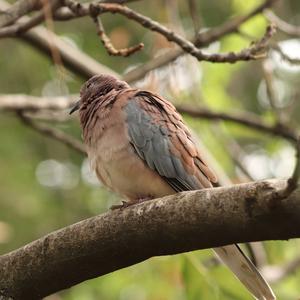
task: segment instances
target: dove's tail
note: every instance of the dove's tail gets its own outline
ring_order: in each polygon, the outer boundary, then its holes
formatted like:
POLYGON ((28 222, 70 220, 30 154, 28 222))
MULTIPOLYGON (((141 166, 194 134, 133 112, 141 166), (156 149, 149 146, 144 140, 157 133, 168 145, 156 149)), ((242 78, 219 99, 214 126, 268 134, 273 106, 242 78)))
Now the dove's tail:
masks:
POLYGON ((246 255, 241 250, 238 245, 230 245, 218 248, 214 248, 214 250, 217 255, 233 272, 236 276, 252 294, 257 300, 275 300, 276 298, 271 288, 254 265, 246 255))

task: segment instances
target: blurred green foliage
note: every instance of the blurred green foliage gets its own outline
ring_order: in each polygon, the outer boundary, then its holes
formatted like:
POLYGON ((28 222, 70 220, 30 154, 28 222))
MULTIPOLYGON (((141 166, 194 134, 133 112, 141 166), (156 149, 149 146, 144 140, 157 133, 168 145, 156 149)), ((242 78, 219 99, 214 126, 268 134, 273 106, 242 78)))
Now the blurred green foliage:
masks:
MULTIPOLYGON (((63 145, 24 126, 14 114, 1 112, 0 125, 0 254, 17 248, 49 232, 83 219, 106 211, 119 197, 87 181, 82 174, 84 157, 63 145), (46 181, 57 175, 57 172, 73 171, 68 185, 62 181, 47 187, 46 181), (42 167, 45 161, 55 169, 48 174, 42 167)), ((154 258, 142 263, 84 283, 52 296, 47 299, 84 300, 100 299, 115 300, 144 300, 251 299, 248 293, 226 268, 220 265, 207 267, 206 263, 212 256, 210 249, 169 257, 154 258)), ((175 78, 175 84, 169 86, 165 93, 173 102, 205 106, 217 111, 233 112, 245 110, 260 115, 263 120, 274 121, 275 115, 263 96, 259 96, 262 74, 261 62, 227 64, 196 63, 193 59, 179 62, 179 68, 162 70, 167 74, 160 83, 167 84, 171 73, 175 78), (176 75, 183 72, 185 77, 192 81, 194 74, 188 69, 193 65, 200 77, 188 88, 176 89, 176 75)), ((231 139, 237 141, 245 154, 241 157, 249 168, 250 174, 256 179, 277 176, 287 176, 292 169, 293 150, 286 141, 234 124, 226 124, 185 118, 234 183, 240 182, 239 171, 225 141, 231 139), (289 158, 282 155, 289 152, 289 158)), ((145 49, 128 58, 112 57, 107 54, 97 37, 93 22, 88 18, 55 23, 55 32, 103 64, 122 74, 131 67, 147 62, 161 49, 171 45, 157 35, 120 16, 106 14, 102 19, 105 27, 116 46, 125 47, 141 41, 145 43, 145 49)), ((0 39, 1 93, 20 93, 40 96, 44 94, 48 83, 53 90, 53 82, 63 81, 64 91, 77 94, 84 80, 76 75, 69 73, 62 79, 51 60, 19 39, 0 39)), ((257 0, 246 1, 238 0, 206 0, 198 2, 198 11, 203 27, 217 26, 234 16, 245 13, 262 2, 257 0)), ((187 1, 163 0, 133 2, 130 6, 164 24, 170 23, 170 17, 174 11, 179 23, 190 38, 193 31, 187 1)), ((249 45, 250 41, 246 36, 261 37, 268 22, 261 16, 257 16, 242 26, 243 35, 233 34, 214 44, 216 51, 236 51, 249 45)), ((298 255, 299 241, 285 242, 264 242, 268 263, 277 265, 287 263, 298 255)), ((296 272, 273 286, 280 300, 300 299, 300 272, 296 272)), ((300 2, 296 0, 289 0, 278 6, 278 10, 284 19, 297 21, 300 2)), ((299 126, 299 106, 294 97, 289 103, 284 103, 280 109, 288 115, 293 126, 299 126)), ((77 121, 53 125, 79 138, 81 132, 77 121)), ((162 74, 157 72, 153 75, 161 79, 162 74)), ((55 94, 63 93, 58 89, 55 94)))

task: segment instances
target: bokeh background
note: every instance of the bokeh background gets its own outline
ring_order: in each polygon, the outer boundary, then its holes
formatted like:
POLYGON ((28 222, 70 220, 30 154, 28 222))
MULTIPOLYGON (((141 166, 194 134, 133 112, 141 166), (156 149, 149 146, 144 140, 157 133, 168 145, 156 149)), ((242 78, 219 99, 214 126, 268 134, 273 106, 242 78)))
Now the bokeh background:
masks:
MULTIPOLYGON (((111 205, 118 203, 121 199, 101 186, 90 171, 88 162, 84 156, 62 144, 25 126, 15 113, 1 111, 0 119, 0 255, 8 252, 50 232, 78 221, 107 211, 111 205)), ((299 127, 300 104, 299 100, 300 66, 289 64, 283 60, 272 50, 267 60, 224 64, 200 63, 190 56, 182 56, 171 64, 150 73, 134 84, 139 87, 157 91, 176 104, 186 104, 229 113, 242 111, 259 115, 263 121, 272 123, 280 116, 281 120, 293 128, 299 127), (275 95, 272 105, 266 86, 265 73, 271 74, 275 95)), ((83 283, 51 296, 46 299, 83 300, 99 299, 116 300, 147 300, 238 299, 251 299, 248 293, 226 268, 215 261, 210 250, 205 250, 173 256, 153 258, 137 265, 83 283)), ((199 119, 184 116, 186 121, 230 180, 235 183, 274 177, 288 177, 292 172, 295 161, 293 145, 289 141, 236 124, 199 119)), ((106 14, 101 18, 109 36, 116 48, 128 47, 141 41, 145 43, 145 49, 127 58, 108 56, 96 34, 95 26, 91 19, 85 18, 64 22, 55 22, 54 31, 64 40, 85 52, 99 62, 122 74, 175 47, 156 33, 150 32, 121 16, 106 14)), ((20 39, 0 39, 0 94, 26 94, 38 96, 66 96, 77 93, 85 79, 69 71, 62 72, 50 59, 20 39)), ((165 0, 132 2, 130 6, 188 37, 193 37, 194 31, 187 1, 165 0)), ((244 14, 262 2, 257 0, 205 0, 197 2, 197 13, 203 29, 216 26, 235 16, 244 14)), ((212 52, 238 50, 249 45, 250 41, 263 35, 268 21, 263 15, 259 15, 242 25, 240 33, 229 35, 210 45, 205 51, 212 52)), ((296 240, 265 243, 258 246, 266 272, 272 277, 271 267, 285 266, 292 262, 297 263, 300 243, 296 240)), ((272 284, 279 300, 300 299, 300 272, 296 269, 272 284)), ((277 4, 273 10, 283 19, 300 26, 300 2, 296 0, 286 0, 277 4)), ((45 121, 81 140, 81 134, 77 116, 69 117, 67 109, 61 121, 45 121)), ((300 58, 300 39, 278 32, 275 39, 291 57, 300 58)))

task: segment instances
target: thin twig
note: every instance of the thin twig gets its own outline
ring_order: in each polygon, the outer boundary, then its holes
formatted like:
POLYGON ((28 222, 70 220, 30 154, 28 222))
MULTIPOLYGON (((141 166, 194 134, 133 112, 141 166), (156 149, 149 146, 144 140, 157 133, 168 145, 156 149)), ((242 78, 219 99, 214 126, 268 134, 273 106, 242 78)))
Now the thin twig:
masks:
MULTIPOLYGON (((253 17, 262 12, 265 8, 269 7, 273 4, 279 0, 267 0, 252 10, 247 14, 234 18, 219 26, 204 32, 200 32, 194 41, 193 41, 197 47, 202 47, 206 46, 215 41, 231 33, 238 32, 238 28, 244 23, 253 17)), ((180 56, 184 54, 184 51, 180 48, 169 51, 166 53, 154 58, 149 62, 135 68, 124 75, 127 81, 134 81, 138 80, 142 78, 149 72, 153 70, 163 66, 175 60, 180 56)))
POLYGON ((166 39, 179 45, 185 52, 190 54, 195 57, 200 61, 207 61, 217 63, 234 63, 238 61, 244 61, 260 59, 266 56, 267 44, 269 40, 275 33, 275 28, 272 24, 267 27, 264 36, 258 41, 254 43, 249 47, 237 53, 233 52, 218 54, 208 54, 204 53, 200 50, 191 42, 157 22, 139 13, 138 13, 127 7, 115 4, 99 4, 97 5, 93 4, 93 9, 95 14, 99 14, 104 12, 117 13, 121 14, 134 21, 146 28, 159 33, 165 37, 166 39))
POLYGON ((293 58, 286 54, 279 45, 275 44, 273 44, 271 45, 271 49, 272 49, 278 53, 283 60, 291 64, 292 65, 300 65, 300 59, 298 58, 293 58))
POLYGON ((274 113, 276 118, 276 122, 283 124, 284 124, 285 117, 284 114, 283 110, 278 107, 278 94, 277 94, 275 89, 273 73, 273 69, 272 65, 269 60, 264 60, 262 64, 262 68, 266 87, 267 95, 268 101, 269 99, 270 106, 274 113))
POLYGON ((300 257, 296 257, 296 258, 289 262, 285 264, 281 265, 269 265, 262 268, 262 272, 265 278, 267 278, 269 283, 274 284, 278 283, 282 281, 300 269, 300 257))
POLYGON ((60 71, 59 73, 61 77, 64 73, 64 68, 61 56, 54 42, 53 43, 54 36, 50 33, 54 33, 53 8, 52 10, 51 7, 50 9, 48 0, 41 0, 43 5, 43 10, 45 17, 46 26, 50 34, 48 35, 49 47, 50 51, 51 49, 51 54, 54 64, 58 67, 60 71))
POLYGON ((113 45, 110 39, 106 34, 101 20, 98 16, 93 16, 91 11, 91 13, 92 17, 96 25, 97 31, 97 33, 102 43, 107 51, 109 55, 126 57, 131 55, 138 51, 139 51, 144 48, 144 44, 140 43, 137 45, 127 48, 120 49, 116 49, 113 45))
POLYGON ((241 25, 249 20, 253 17, 262 12, 267 8, 271 6, 276 2, 279 0, 267 0, 263 2, 263 3, 256 7, 248 13, 242 16, 239 16, 230 20, 223 24, 217 27, 212 29, 205 32, 199 33, 197 39, 195 43, 198 47, 202 47, 210 43, 219 39, 227 34, 239 31, 237 30, 241 25))
POLYGON ((68 109, 72 107, 77 99, 79 99, 77 95, 50 97, 40 97, 32 96, 24 94, 0 94, 0 110, 9 111, 35 111, 33 112, 40 111, 63 111, 68 109))
MULTIPOLYGON (((282 137, 294 143, 296 143, 298 139, 298 132, 294 129, 282 125, 277 123, 273 125, 263 121, 258 115, 244 112, 229 113, 223 112, 215 112, 208 109, 191 107, 186 105, 177 105, 176 107, 179 112, 185 114, 198 118, 218 120, 237 123, 238 124, 257 130, 270 134, 282 137)), ((45 98, 23 95, 0 95, 0 110, 6 110, 15 111, 19 110, 26 111, 35 111, 56 110, 56 111, 68 109, 74 102, 73 101, 79 97, 75 95, 67 97, 57 97, 45 98)))
POLYGON ((207 109, 198 109, 187 106, 181 105, 177 106, 177 110, 183 114, 187 114, 193 117, 209 119, 221 120, 238 123, 245 126, 264 132, 271 134, 280 136, 291 141, 291 142, 296 143, 298 139, 298 133, 291 128, 278 123, 271 125, 264 122, 257 116, 255 114, 245 113, 231 114, 222 112, 214 112, 207 109))
MULTIPOLYGON (((225 23, 218 27, 202 33, 198 37, 197 46, 203 46, 208 44, 216 40, 229 33, 234 32, 240 25, 259 13, 264 9, 270 6, 278 0, 267 0, 247 14, 229 21, 230 22, 225 23)), ((174 51, 170 51, 166 54, 158 57, 140 67, 138 67, 127 74, 126 73, 124 77, 126 81, 130 82, 134 81, 143 77, 150 71, 154 69, 164 65, 176 59, 176 58, 184 53, 181 49, 175 49, 174 51)), ((74 14, 74 12, 68 8, 62 8, 54 13, 54 19, 67 20, 73 18, 77 18, 83 16, 89 15, 89 8, 88 4, 81 4, 80 6, 81 10, 74 14)), ((33 44, 38 42, 37 47, 46 51, 45 46, 40 43, 41 38, 45 34, 41 34, 38 38, 38 41, 36 37, 30 39, 33 44)), ((72 60, 63 63, 65 63, 73 68, 73 64, 72 60)), ((76 70, 78 70, 78 66, 81 60, 77 60, 80 61, 76 63, 76 70)), ((62 59, 65 60, 65 56, 63 53, 62 59)), ((31 31, 28 35, 32 35, 31 31)), ((27 39, 27 32, 25 34, 25 35, 27 39)), ((92 76, 91 74, 86 77, 92 76)), ((3 3, 3 0, 0 2, 3 3)))
MULTIPOLYGON (((200 61, 206 61, 218 63, 233 63, 239 61, 243 61, 259 59, 266 56, 266 48, 268 40, 270 39, 275 32, 275 27, 271 25, 267 27, 266 32, 262 38, 258 42, 254 43, 249 47, 237 53, 233 52, 218 54, 208 54, 204 53, 200 50, 191 42, 157 22, 125 6, 114 4, 103 4, 100 3, 96 4, 91 4, 94 16, 107 12, 114 13, 118 13, 125 16, 129 19, 133 20, 142 26, 146 28, 159 33, 165 37, 168 40, 175 43, 180 46, 182 50, 190 54, 195 57, 200 61)), ((65 0, 65 4, 75 13, 85 10, 81 4, 71 0, 65 0)))
POLYGON ((1 13, 0 18, 0 28, 12 24, 16 21, 21 17, 37 9, 40 9, 41 5, 41 4, 40 0, 20 0, 18 1, 17 1, 10 7, 6 10, 1 13))
POLYGON ((239 167, 238 168, 242 173, 244 178, 239 178, 242 176, 238 176, 238 179, 242 180, 241 181, 241 182, 248 181, 253 181, 255 180, 251 175, 249 172, 247 167, 243 161, 243 159, 246 155, 244 151, 237 141, 233 138, 223 126, 221 128, 220 124, 213 124, 216 134, 215 138, 217 138, 221 143, 223 145, 235 166, 239 167))
POLYGON ((298 37, 300 37, 300 26, 296 26, 288 23, 277 16, 271 11, 270 10, 266 10, 264 14, 269 21, 275 23, 279 30, 291 36, 298 37))
POLYGON ((18 115, 21 121, 26 125, 43 134, 44 135, 59 141, 82 154, 86 153, 84 145, 79 141, 76 139, 57 129, 48 126, 43 124, 34 122, 27 117, 22 114, 23 113, 18 113, 18 115))
POLYGON ((246 243, 245 246, 250 248, 248 249, 252 252, 253 258, 255 262, 255 266, 259 269, 263 268, 267 263, 267 261, 266 252, 264 247, 263 242, 249 242, 251 243, 246 243))
POLYGON ((183 49, 177 48, 179 49, 165 51, 165 53, 156 57, 145 63, 144 63, 137 67, 125 73, 123 77, 125 81, 129 82, 133 82, 144 78, 149 72, 162 67, 173 61, 174 61, 179 57, 185 53, 181 50, 183 49))
POLYGON ((188 0, 188 3, 190 15, 193 22, 194 29, 195 33, 195 35, 197 35, 201 27, 201 18, 198 11, 198 5, 197 1, 193 0, 188 0))
POLYGON ((55 10, 61 6, 61 0, 52 0, 46 2, 46 9, 44 5, 43 7, 44 7, 43 11, 38 12, 37 14, 30 18, 23 18, 26 20, 22 22, 17 22, 11 25, 6 27, 0 28, 0 38, 9 37, 13 37, 18 36, 24 33, 43 22, 47 16, 47 15, 52 14, 55 10))
POLYGON ((300 137, 299 137, 296 144, 296 161, 294 169, 292 176, 288 179, 287 184, 287 185, 283 190, 278 193, 279 199, 283 199, 288 197, 291 193, 295 191, 298 186, 298 184, 300 173, 300 137))
MULTIPOLYGON (((110 74, 116 77, 119 77, 119 75, 111 69, 106 66, 101 64, 97 61, 83 52, 81 50, 70 45, 58 36, 41 26, 38 26, 20 35, 21 39, 28 43, 35 48, 48 56, 51 56, 51 51, 49 47, 49 43, 48 38, 49 35, 53 36, 52 41, 55 45, 61 56, 63 63, 67 67, 75 73, 85 79, 87 79, 94 75, 102 73, 110 74)), ((5 0, 0 0, 0 9, 5 10, 9 8, 9 4, 5 0)), ((25 16, 19 21, 26 21, 29 19, 25 16)))

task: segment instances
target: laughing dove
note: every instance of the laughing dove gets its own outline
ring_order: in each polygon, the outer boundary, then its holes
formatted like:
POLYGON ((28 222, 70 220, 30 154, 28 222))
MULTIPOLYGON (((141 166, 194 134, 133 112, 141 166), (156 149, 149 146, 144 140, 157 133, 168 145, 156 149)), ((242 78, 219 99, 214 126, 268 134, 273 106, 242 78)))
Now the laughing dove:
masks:
MULTIPOLYGON (((87 81, 81 89, 79 102, 75 105, 71 112, 79 109, 80 119, 83 132, 83 136, 91 165, 100 181, 109 188, 127 199, 123 206, 127 206, 148 199, 161 197, 183 191, 209 188, 218 180, 203 158, 193 139, 189 130, 172 104, 158 95, 144 90, 133 89, 125 82, 108 75, 96 75, 87 81)), ((248 289, 257 300, 273 300, 275 297, 270 287, 252 263, 243 253, 236 244, 213 249, 222 260, 248 289)))

